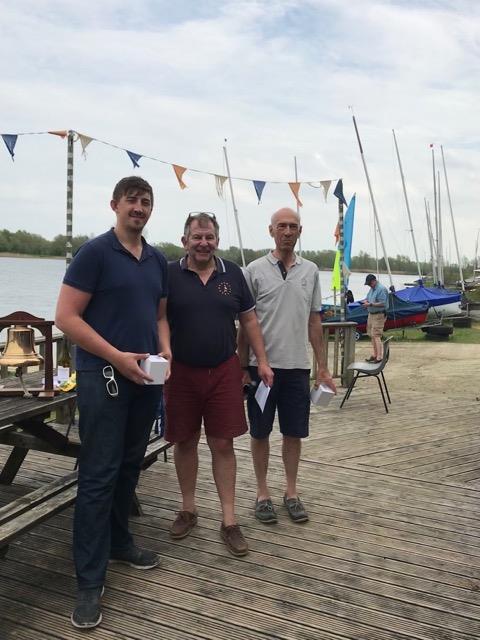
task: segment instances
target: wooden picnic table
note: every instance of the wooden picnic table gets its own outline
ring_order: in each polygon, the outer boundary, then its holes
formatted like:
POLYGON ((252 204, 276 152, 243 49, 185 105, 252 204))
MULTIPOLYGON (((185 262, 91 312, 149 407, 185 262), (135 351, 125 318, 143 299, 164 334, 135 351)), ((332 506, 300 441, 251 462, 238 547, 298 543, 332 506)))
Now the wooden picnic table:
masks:
POLYGON ((0 397, 0 445, 8 445, 13 447, 9 457, 0 473, 0 484, 11 484, 22 464, 29 450, 48 452, 77 458, 80 444, 72 441, 49 423, 53 411, 64 409, 72 422, 74 418, 76 403, 76 392, 61 393, 52 398, 25 398, 20 396, 8 397, 0 397))

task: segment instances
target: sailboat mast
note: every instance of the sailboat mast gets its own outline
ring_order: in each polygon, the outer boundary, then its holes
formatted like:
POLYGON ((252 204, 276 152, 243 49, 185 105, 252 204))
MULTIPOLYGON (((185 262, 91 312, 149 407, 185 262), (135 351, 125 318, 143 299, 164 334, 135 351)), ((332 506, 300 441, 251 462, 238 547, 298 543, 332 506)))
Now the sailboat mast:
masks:
POLYGON ((442 225, 441 208, 440 185, 440 174, 438 170, 437 174, 437 178, 438 198, 437 202, 438 210, 438 238, 437 242, 438 262, 437 260, 438 268, 438 272, 440 284, 442 287, 445 284, 444 279, 444 268, 443 245, 443 234, 442 225))
MULTIPOLYGON (((295 178, 295 182, 299 182, 298 181, 297 159, 295 155, 294 158, 294 164, 295 178)), ((299 235, 298 242, 298 252, 301 257, 302 254, 301 235, 300 237, 299 235)), ((297 198, 296 211, 298 216, 300 217, 299 204, 297 198)))
POLYGON ((409 203, 406 188, 404 175, 397 142, 394 129, 392 130, 394 141, 399 167, 405 201, 408 217, 410 228, 409 230, 412 237, 412 239, 419 278, 421 279, 422 275, 417 249, 414 233, 409 203))
POLYGON ((355 116, 352 115, 353 122, 359 147, 360 153, 365 174, 374 212, 374 216, 378 231, 382 247, 385 262, 391 286, 393 287, 393 281, 388 258, 379 221, 378 214, 373 193, 369 176, 363 152, 363 150, 356 122, 355 116))
POLYGON ((431 259, 432 267, 432 275, 434 283, 438 282, 437 281, 436 265, 435 256, 435 252, 433 236, 431 223, 430 212, 428 204, 425 198, 425 208, 427 225, 427 229, 429 242, 431 259))
MULTIPOLYGON (((456 230, 451 199, 448 180, 445 161, 443 149, 443 145, 441 145, 442 162, 443 164, 445 182, 450 213, 453 231, 455 245, 458 264, 459 270, 460 279, 462 291, 465 291, 465 286, 463 273, 459 249, 456 230)), ((478 235, 477 238, 478 241, 478 235)))
MULTIPOLYGON (((437 205, 437 191, 436 178, 435 161, 433 144, 431 144, 432 162, 433 187, 434 201, 434 215, 435 231, 434 240, 435 254, 436 258, 435 260, 437 266, 438 264, 438 228, 437 205)), ((438 279, 433 282, 436 286, 438 283, 438 279)), ((439 277, 438 270, 437 272, 437 278, 439 277)))

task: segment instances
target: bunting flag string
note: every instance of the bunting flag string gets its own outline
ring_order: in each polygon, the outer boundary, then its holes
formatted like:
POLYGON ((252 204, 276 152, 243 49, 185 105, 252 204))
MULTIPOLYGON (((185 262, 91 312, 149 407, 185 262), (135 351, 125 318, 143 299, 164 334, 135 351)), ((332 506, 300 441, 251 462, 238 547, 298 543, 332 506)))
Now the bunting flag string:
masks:
POLYGON ((55 131, 48 131, 48 133, 52 135, 56 135, 62 138, 64 138, 68 135, 68 131, 64 130, 59 130, 55 131))
MULTIPOLYGON (((183 179, 183 175, 187 171, 214 176, 216 190, 219 197, 224 199, 224 184, 228 177, 212 172, 186 167, 154 157, 148 156, 131 151, 114 144, 78 132, 74 130, 51 130, 38 132, 23 132, 15 134, 0 134, 10 155, 14 160, 14 151, 18 136, 29 135, 40 135, 47 134, 66 138, 72 132, 75 136, 75 141, 80 141, 83 155, 86 159, 86 148, 92 141, 126 152, 134 168, 140 168, 139 161, 143 158, 172 166, 181 190, 188 188, 183 179)), ((299 207, 303 206, 299 196, 300 186, 305 183, 314 188, 323 188, 325 200, 326 202, 329 189, 334 179, 327 180, 298 182, 291 182, 275 180, 263 180, 232 176, 232 180, 253 182, 259 205, 260 204, 264 189, 267 184, 288 184, 293 195, 299 207)), ((345 204, 347 204, 343 195, 343 185, 341 179, 336 179, 337 183, 333 194, 345 204)))
POLYGON ((14 161, 14 150, 17 140, 18 136, 15 134, 2 134, 2 137, 10 155, 11 155, 12 161, 14 161))
POLYGON ((320 184, 323 188, 324 192, 324 196, 325 202, 327 202, 327 198, 328 192, 332 182, 332 180, 322 180, 324 181, 320 181, 320 184))
POLYGON ((178 165, 172 164, 172 167, 174 171, 180 187, 183 191, 183 189, 187 188, 187 186, 184 182, 182 178, 183 175, 187 169, 188 168, 184 167, 178 165))
POLYGON ((260 204, 263 190, 265 186, 266 182, 264 181, 254 180, 253 183, 257 197, 258 201, 258 204, 260 204))
POLYGON ((224 194, 223 190, 225 181, 227 180, 227 176, 215 175, 215 183, 216 189, 218 196, 222 199, 224 199, 224 194))
POLYGON ((299 191, 301 183, 299 182, 290 182, 288 183, 293 194, 297 202, 299 207, 302 207, 303 205, 299 198, 299 191))
POLYGON ((125 150, 133 164, 133 168, 139 168, 140 166, 138 162, 142 157, 142 155, 140 155, 131 151, 125 150))
POLYGON ((80 141, 82 149, 82 154, 85 159, 86 159, 86 149, 88 145, 92 142, 93 138, 90 137, 83 134, 77 134, 78 138, 80 141))
POLYGON ((343 191, 343 184, 342 179, 339 179, 335 188, 334 192, 334 196, 335 196, 347 207, 347 203, 344 196, 343 191))

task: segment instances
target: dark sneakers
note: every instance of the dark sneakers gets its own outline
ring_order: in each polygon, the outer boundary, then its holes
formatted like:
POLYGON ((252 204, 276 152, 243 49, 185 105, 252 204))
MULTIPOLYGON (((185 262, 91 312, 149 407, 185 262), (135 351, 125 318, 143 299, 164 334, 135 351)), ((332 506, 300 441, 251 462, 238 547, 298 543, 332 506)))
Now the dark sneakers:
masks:
POLYGON ((238 524, 226 526, 222 523, 220 530, 220 534, 226 545, 229 552, 233 555, 238 557, 246 555, 248 552, 248 546, 244 537, 238 524))
POLYGON ((191 531, 197 523, 198 518, 196 513, 194 513, 187 511, 178 511, 176 518, 171 527, 170 532, 170 536, 174 539, 181 539, 189 535, 191 531))
POLYGON ((158 566, 160 562, 159 556, 154 552, 134 546, 126 551, 117 553, 112 553, 110 560, 113 563, 124 563, 134 568, 142 570, 151 569, 158 566))
POLYGON ((71 616, 71 621, 73 626, 80 629, 86 629, 93 628, 99 625, 102 620, 102 616, 100 604, 100 599, 104 591, 104 587, 96 587, 98 588, 84 589, 78 591, 77 599, 75 609, 71 616))
POLYGON ((270 498, 260 500, 260 502, 257 498, 255 505, 255 517, 261 522, 266 524, 270 524, 277 523, 277 516, 272 502, 270 498))
POLYGON ((288 498, 284 495, 283 501, 286 508, 290 517, 294 522, 298 523, 302 523, 310 520, 303 504, 298 496, 295 498, 288 498))

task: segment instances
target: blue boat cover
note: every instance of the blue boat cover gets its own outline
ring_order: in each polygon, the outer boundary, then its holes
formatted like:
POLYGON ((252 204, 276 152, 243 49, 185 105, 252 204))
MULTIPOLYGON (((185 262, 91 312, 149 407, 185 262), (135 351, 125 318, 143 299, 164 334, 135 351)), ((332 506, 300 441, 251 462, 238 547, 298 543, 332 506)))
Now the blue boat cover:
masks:
POLYGON ((433 307, 451 303, 459 302, 461 298, 461 292, 448 290, 440 287, 426 287, 421 285, 406 288, 395 292, 398 297, 405 301, 419 303, 427 303, 429 307, 433 307))
MULTIPOLYGON (((389 320, 393 320, 416 315, 426 311, 428 305, 425 301, 419 302, 414 302, 404 301, 395 294, 389 293, 389 307, 386 315, 389 320)), ((368 310, 359 302, 354 302, 347 305, 347 315, 346 320, 356 322, 359 324, 366 324, 368 316, 368 310)), ((330 322, 340 321, 340 315, 325 318, 330 322)), ((333 305, 323 305, 323 312, 333 308, 333 305)))

